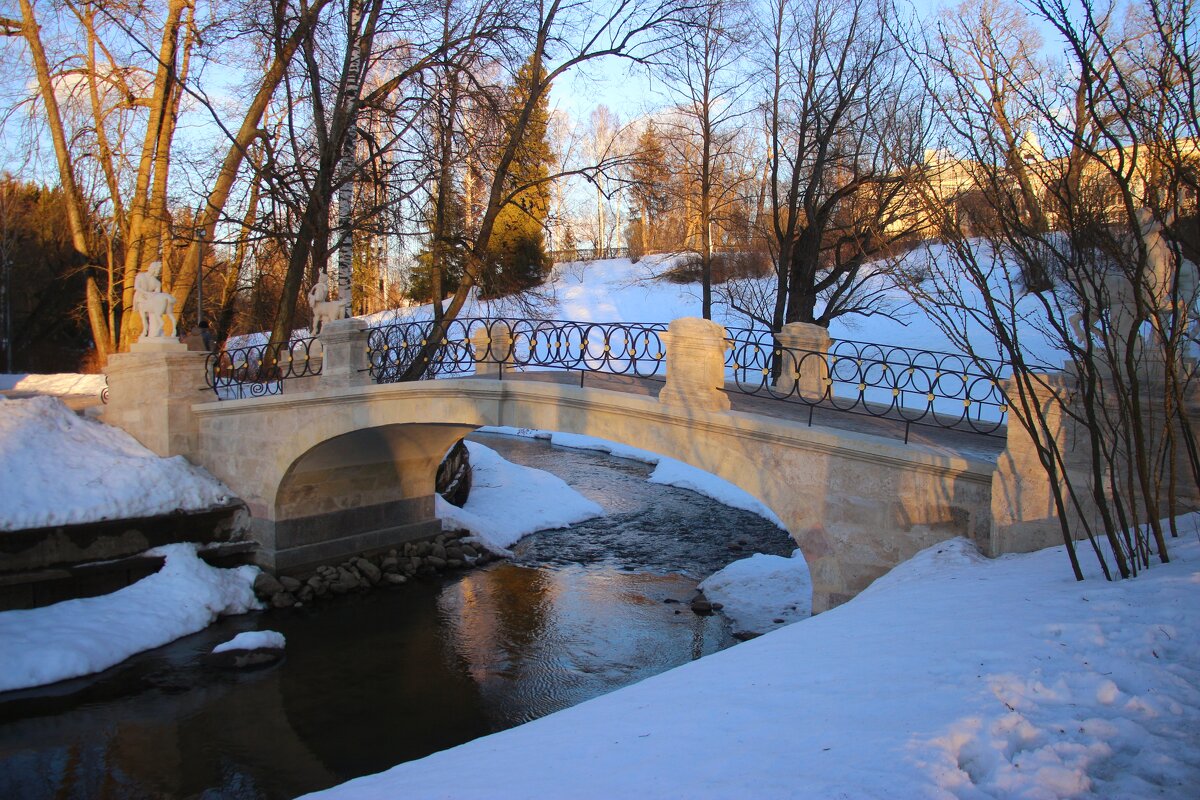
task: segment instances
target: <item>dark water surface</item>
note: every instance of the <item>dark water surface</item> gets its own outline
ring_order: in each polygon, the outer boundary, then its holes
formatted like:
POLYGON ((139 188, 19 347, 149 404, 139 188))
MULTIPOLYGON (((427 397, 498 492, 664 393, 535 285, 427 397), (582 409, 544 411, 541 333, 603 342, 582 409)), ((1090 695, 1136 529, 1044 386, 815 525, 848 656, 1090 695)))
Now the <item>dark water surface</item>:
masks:
POLYGON ((757 517, 719 504, 688 491, 646 483, 649 466, 597 453, 552 447, 545 442, 475 435, 510 460, 554 472, 605 508, 608 515, 566 530, 537 533, 518 544, 514 561, 307 607, 223 619, 204 631, 129 660, 99 675, 37 690, 0 694, 0 798, 285 798, 328 786, 528 721, 734 644, 720 617, 697 617, 685 606, 699 580, 734 559, 755 551, 788 554, 793 546, 786 534, 757 517), (287 657, 276 666, 244 672, 221 671, 202 665, 201 656, 242 630, 277 629, 287 637, 287 657))

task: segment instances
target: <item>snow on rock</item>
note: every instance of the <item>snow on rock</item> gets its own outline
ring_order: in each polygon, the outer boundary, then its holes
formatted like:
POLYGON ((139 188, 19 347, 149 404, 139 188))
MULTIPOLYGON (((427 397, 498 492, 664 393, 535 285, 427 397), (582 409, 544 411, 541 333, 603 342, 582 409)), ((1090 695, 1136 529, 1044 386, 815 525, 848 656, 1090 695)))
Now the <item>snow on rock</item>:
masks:
POLYGON ((137 653, 160 646, 203 629, 221 615, 239 614, 261 607, 251 588, 259 569, 248 565, 229 570, 211 567, 197 556, 195 544, 172 544, 146 551, 166 558, 162 570, 116 592, 97 597, 70 600, 42 608, 0 612, 0 692, 43 685, 104 670, 137 653))
POLYGON ((282 633, 271 630, 262 630, 260 631, 245 631, 238 634, 232 639, 217 645, 211 652, 215 654, 238 650, 275 649, 284 649, 286 640, 282 633))
POLYGON ((542 797, 601 798, 863 798, 1034 798, 1191 798, 1200 784, 1200 548, 1195 515, 1184 520, 1182 537, 1171 541, 1171 564, 1155 564, 1133 580, 1074 582, 1062 547, 994 560, 981 559, 962 540, 929 548, 843 606, 563 711, 320 793, 321 798, 453 797, 457 800, 542 797))
POLYGON ((537 531, 564 527, 604 514, 602 507, 577 492, 556 476, 546 472, 508 462, 493 450, 475 442, 467 441, 473 473, 471 494, 463 509, 454 506, 435 495, 436 515, 442 520, 444 529, 466 529, 491 551, 507 555, 507 548, 524 536, 537 531))
POLYGON ((699 584, 699 588, 709 601, 724 604, 721 613, 730 621, 735 634, 761 634, 778 627, 811 616, 812 584, 808 566, 798 548, 790 558, 760 553, 731 563, 699 584))
POLYGON ((160 458, 120 429, 80 417, 55 397, 8 400, 0 417, 0 509, 0 531, 96 521, 106 519, 149 516, 183 510, 198 510, 229 502, 233 492, 202 469, 182 457, 160 458))
POLYGON ((592 450, 653 465, 657 467, 647 480, 651 482, 691 490, 729 506, 753 513, 786 530, 785 526, 775 513, 755 497, 730 482, 688 464, 646 450, 585 435, 503 426, 491 426, 478 429, 482 432, 549 440, 552 444, 577 449, 592 450))
POLYGON ((54 374, 0 374, 0 391, 9 390, 36 392, 43 395, 62 396, 99 396, 107 384, 104 374, 56 373, 54 374))

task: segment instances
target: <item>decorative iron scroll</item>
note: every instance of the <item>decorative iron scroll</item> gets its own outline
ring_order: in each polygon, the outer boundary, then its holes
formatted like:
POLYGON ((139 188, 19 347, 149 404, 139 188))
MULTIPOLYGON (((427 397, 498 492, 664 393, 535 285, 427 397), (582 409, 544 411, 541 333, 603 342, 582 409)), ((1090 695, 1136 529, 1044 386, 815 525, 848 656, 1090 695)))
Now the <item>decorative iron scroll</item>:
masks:
POLYGON ((458 318, 442 325, 439 337, 431 320, 401 322, 368 329, 368 350, 371 376, 379 383, 394 382, 408 377, 427 378, 473 373, 477 361, 495 362, 512 369, 560 369, 648 377, 662 372, 666 357, 661 335, 667 325, 502 318, 458 318), (418 358, 422 361, 423 369, 412 369, 418 358))
POLYGON ((317 340, 314 336, 293 339, 277 347, 261 344, 223 350, 208 355, 206 361, 206 386, 221 399, 238 399, 282 394, 284 380, 315 376, 321 374, 322 360, 313 348, 317 340))

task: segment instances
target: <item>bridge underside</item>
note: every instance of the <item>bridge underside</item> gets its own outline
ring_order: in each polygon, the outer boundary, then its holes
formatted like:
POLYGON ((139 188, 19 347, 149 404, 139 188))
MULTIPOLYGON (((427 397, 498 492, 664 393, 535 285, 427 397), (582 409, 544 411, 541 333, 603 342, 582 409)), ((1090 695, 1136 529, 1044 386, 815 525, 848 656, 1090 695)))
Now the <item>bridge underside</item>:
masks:
POLYGON ((271 518, 256 518, 253 533, 262 546, 263 565, 284 574, 344 559, 350 555, 387 549, 407 541, 436 535, 440 526, 434 515, 434 487, 437 468, 446 450, 474 427, 461 425, 397 424, 349 432, 316 445, 295 460, 280 482, 271 518))

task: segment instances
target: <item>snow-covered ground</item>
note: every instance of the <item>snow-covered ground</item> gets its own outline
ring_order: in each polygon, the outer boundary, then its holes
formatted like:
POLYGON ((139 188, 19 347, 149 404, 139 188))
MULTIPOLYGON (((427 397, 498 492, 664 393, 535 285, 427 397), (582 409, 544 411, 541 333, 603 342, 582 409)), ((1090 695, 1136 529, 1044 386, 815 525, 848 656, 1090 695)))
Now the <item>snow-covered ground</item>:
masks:
POLYGON ((924 551, 839 608, 550 716, 314 795, 323 798, 600 798, 962 798, 1188 798, 1200 787, 1200 546, 1195 515, 1183 520, 1184 538, 1172 541, 1172 560, 1127 581, 1072 580, 1061 548, 989 561, 964 540, 953 540, 924 551))
POLYGON ((80 417, 53 396, 5 400, 0 408, 0 510, 0 531, 169 513, 178 510, 198 510, 229 502, 232 492, 205 471, 181 457, 160 458, 122 430, 80 417))
POLYGON ((0 612, 0 691, 38 686, 104 670, 139 652, 163 645, 180 637, 202 630, 222 615, 237 614, 261 607, 251 588, 259 568, 246 566, 230 569, 213 568, 197 557, 195 544, 169 544, 146 552, 166 557, 162 570, 112 594, 66 601, 38 609, 0 612))
POLYGON ((105 375, 98 374, 55 373, 57 374, 0 374, 0 391, 11 390, 22 392, 35 392, 41 394, 55 396, 87 396, 98 397, 106 386, 105 375))

